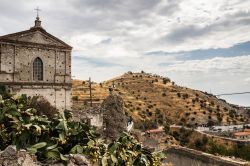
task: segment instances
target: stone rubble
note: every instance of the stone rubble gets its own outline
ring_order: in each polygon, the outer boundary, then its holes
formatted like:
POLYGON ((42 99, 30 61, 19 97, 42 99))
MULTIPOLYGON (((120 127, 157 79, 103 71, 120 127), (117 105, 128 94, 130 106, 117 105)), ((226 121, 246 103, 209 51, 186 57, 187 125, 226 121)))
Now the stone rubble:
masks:
MULTIPOLYGON (((12 145, 9 145, 5 150, 1 151, 0 152, 0 166, 41 166, 48 165, 43 163, 38 162, 36 156, 28 153, 26 150, 20 149, 22 150, 17 151, 16 146, 12 145)), ((80 154, 70 154, 69 156, 69 160, 67 164, 69 166, 89 166, 93 165, 86 157, 80 154)), ((56 166, 63 166, 62 162, 58 164, 50 164, 49 165, 56 166)))

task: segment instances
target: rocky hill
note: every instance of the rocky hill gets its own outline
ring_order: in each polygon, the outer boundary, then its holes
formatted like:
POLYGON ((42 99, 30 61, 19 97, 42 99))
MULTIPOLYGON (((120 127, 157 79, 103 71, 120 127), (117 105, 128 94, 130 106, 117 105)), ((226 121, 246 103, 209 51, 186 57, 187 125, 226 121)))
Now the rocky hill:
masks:
MULTIPOLYGON (((135 73, 129 72, 122 75, 102 83, 92 83, 92 97, 94 105, 101 103, 104 98, 109 95, 108 88, 113 86, 114 92, 122 96, 125 102, 125 110, 136 122, 136 127, 142 129, 154 128, 166 122, 173 124, 190 126, 203 125, 216 125, 239 124, 247 122, 249 117, 242 113, 243 111, 223 100, 219 99, 215 96, 201 91, 179 86, 168 78, 163 77, 142 72, 140 73, 135 73)), ((90 100, 89 89, 89 84, 87 81, 73 80, 73 89, 74 109, 80 109, 88 104, 90 100)))

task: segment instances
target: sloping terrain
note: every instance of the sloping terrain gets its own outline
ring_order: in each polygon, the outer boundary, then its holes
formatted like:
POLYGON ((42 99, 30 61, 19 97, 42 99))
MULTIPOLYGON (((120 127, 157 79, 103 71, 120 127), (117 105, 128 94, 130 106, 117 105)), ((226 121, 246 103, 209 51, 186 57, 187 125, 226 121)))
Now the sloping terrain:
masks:
MULTIPOLYGON (((240 124, 248 121, 248 117, 239 114, 239 108, 227 103, 223 100, 221 100, 210 94, 177 85, 168 78, 161 77, 157 75, 153 75, 142 72, 143 73, 136 73, 128 72, 123 75, 99 84, 96 83, 92 84, 92 88, 93 100, 95 104, 101 103, 101 102, 108 94, 108 87, 114 87, 114 93, 121 95, 125 103, 125 111, 137 122, 135 126, 142 129, 145 128, 153 128, 162 124, 166 121, 172 124, 193 126, 198 125, 217 125, 236 124, 240 124)), ((85 104, 89 101, 89 87, 87 83, 82 84, 82 81, 76 80, 73 83, 73 96, 79 96, 77 102, 75 99, 74 105, 85 104)))

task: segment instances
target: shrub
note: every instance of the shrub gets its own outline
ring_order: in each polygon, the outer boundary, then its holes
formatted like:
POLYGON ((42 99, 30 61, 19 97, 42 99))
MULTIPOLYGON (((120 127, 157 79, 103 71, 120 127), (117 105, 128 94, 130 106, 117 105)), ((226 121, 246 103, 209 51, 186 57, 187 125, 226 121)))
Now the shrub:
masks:
POLYGON ((215 125, 215 124, 212 120, 208 120, 207 126, 210 127, 215 125))
POLYGON ((78 96, 74 96, 73 95, 72 100, 77 101, 79 100, 79 97, 78 96))
POLYGON ((78 143, 86 146, 89 141, 93 141, 94 137, 90 136, 90 128, 84 124, 76 122, 70 121, 70 115, 67 111, 63 116, 58 114, 52 119, 50 121, 46 115, 39 115, 36 109, 28 106, 32 99, 26 96, 27 95, 23 95, 17 98, 9 98, 5 100, 0 101, 0 114, 1 116, 0 123, 4 125, 5 127, 1 129, 2 131, 0 136, 2 144, 0 148, 3 149, 9 145, 16 145, 18 149, 22 148, 26 149, 32 153, 37 154, 38 160, 64 160, 65 158, 63 155, 71 149, 78 143), (80 138, 87 138, 85 139, 78 140, 80 138), (68 143, 67 140, 72 140, 68 143), (75 134, 71 135, 73 131, 75 134), (38 146, 39 144, 39 148, 35 148, 38 146))
POLYGON ((41 116, 45 115, 50 119, 54 118, 55 116, 58 112, 58 110, 53 106, 44 98, 41 96, 36 96, 32 98, 26 96, 26 95, 22 95, 24 96, 21 96, 22 100, 26 100, 28 102, 26 103, 28 107, 36 109, 36 114, 41 116))
POLYGON ((196 139, 194 143, 196 148, 199 150, 201 150, 201 149, 203 146, 203 141, 202 143, 201 139, 197 138, 199 139, 196 139))
POLYGON ((181 95, 178 91, 177 95, 180 99, 181 95))
POLYGON ((186 122, 186 119, 185 118, 181 118, 181 120, 180 121, 184 123, 186 122))
POLYGON ((3 99, 10 97, 10 95, 6 87, 7 86, 1 85, 0 86, 0 95, 1 95, 3 99))
POLYGON ((164 126, 164 132, 167 134, 169 134, 170 129, 170 125, 167 123, 165 123, 164 126))
POLYGON ((183 126, 180 130, 180 143, 182 146, 186 146, 189 142, 190 136, 191 135, 193 131, 188 129, 185 129, 183 126))
POLYGON ((220 107, 218 105, 216 109, 218 110, 216 111, 220 111, 220 107))
POLYGON ((201 108, 205 108, 206 107, 206 103, 204 102, 199 101, 201 102, 200 105, 201 108))
POLYGON ((159 124, 160 125, 164 124, 163 123, 163 120, 160 118, 158 118, 157 121, 159 124))
POLYGON ((194 144, 197 149, 200 150, 205 151, 206 150, 206 146, 208 143, 208 138, 205 134, 202 138, 202 139, 199 138, 195 140, 194 144))
POLYGON ((153 108, 153 105, 148 105, 149 110, 150 109, 153 108))
POLYGON ((189 96, 186 92, 184 95, 183 93, 183 99, 185 99, 189 98, 189 96))
POLYGON ((179 139, 180 134, 176 131, 173 131, 172 135, 176 140, 180 140, 179 139))
POLYGON ((232 118, 234 118, 236 115, 236 111, 234 110, 230 110, 229 112, 229 116, 232 118))
POLYGON ((165 84, 169 82, 170 82, 172 81, 168 78, 163 78, 163 84, 165 84))
POLYGON ((223 120, 222 117, 218 116, 217 115, 217 120, 220 122, 223 120))
POLYGON ((192 99, 192 103, 195 104, 196 100, 194 99, 192 99))
POLYGON ((159 114, 157 115, 161 114, 161 113, 160 109, 156 108, 155 112, 156 110, 156 114, 159 114))
POLYGON ((223 109, 226 113, 228 110, 225 106, 223 109))

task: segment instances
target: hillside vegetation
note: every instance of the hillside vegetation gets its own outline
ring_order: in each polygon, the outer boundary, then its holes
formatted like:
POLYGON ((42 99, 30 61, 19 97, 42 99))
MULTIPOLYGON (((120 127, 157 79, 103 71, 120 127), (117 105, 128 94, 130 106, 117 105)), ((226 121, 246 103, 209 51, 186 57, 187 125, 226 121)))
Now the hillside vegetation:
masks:
MULTIPOLYGON (((240 124, 244 123, 248 121, 248 117, 242 115, 237 107, 226 102, 227 101, 222 100, 211 94, 204 92, 176 85, 174 82, 167 78, 142 72, 140 73, 136 73, 128 72, 123 75, 101 83, 92 83, 92 91, 94 104, 100 103, 108 94, 108 87, 114 87, 114 93, 121 95, 125 103, 125 110, 133 119, 136 123, 136 127, 142 129, 154 128, 167 122, 173 124, 191 126, 204 125, 217 125, 240 124)), ((74 106, 80 108, 89 103, 89 83, 85 81, 75 80, 73 82, 73 92, 74 106)))

